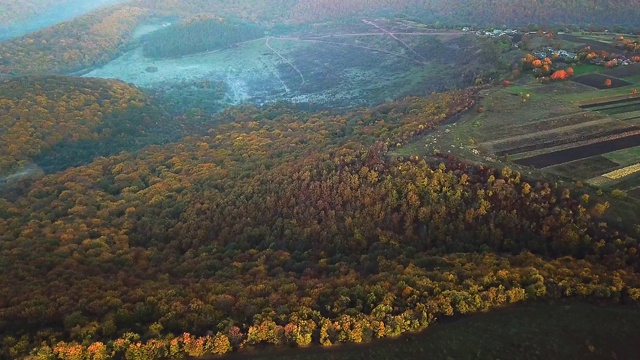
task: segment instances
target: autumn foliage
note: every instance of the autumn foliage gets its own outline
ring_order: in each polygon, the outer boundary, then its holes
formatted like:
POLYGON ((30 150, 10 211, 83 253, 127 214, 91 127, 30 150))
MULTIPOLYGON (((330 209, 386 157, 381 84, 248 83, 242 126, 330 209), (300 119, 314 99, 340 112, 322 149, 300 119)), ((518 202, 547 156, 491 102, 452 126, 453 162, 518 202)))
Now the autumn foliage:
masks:
POLYGON ((551 79, 554 80, 565 80, 569 78, 570 76, 568 72, 564 70, 557 70, 551 75, 551 79))
POLYGON ((3 0, 0 15, 0 31, 4 25, 5 26, 13 25, 14 24, 42 14, 43 10, 51 9, 52 7, 64 5, 72 1, 70 0, 3 0))
POLYGON ((76 71, 99 64, 103 64, 122 51, 128 42, 133 31, 147 14, 146 10, 134 7, 123 6, 108 8, 82 16, 69 22, 62 23, 9 41, 0 42, 0 63, 7 73, 15 75, 65 73, 76 71))
MULTIPOLYGON (((77 144, 92 148, 105 143, 117 150, 72 167, 66 166, 31 180, 0 185, 0 357, 10 359, 170 359, 220 355, 249 346, 305 346, 312 344, 360 343, 425 329, 443 317, 484 311, 522 301, 571 297, 640 304, 639 243, 630 230, 608 222, 605 216, 612 204, 585 191, 527 177, 508 167, 496 168, 462 162, 448 154, 401 155, 397 151, 447 120, 475 107, 478 88, 387 102, 376 107, 340 112, 306 112, 281 103, 260 107, 235 107, 201 120, 208 128, 161 145, 149 145, 141 140, 154 129, 175 129, 147 96, 123 82, 51 76, 14 78, 0 83, 0 172, 10 173, 31 162, 45 163, 77 144), (132 149, 115 146, 125 141, 142 144, 132 149)), ((134 28, 149 14, 151 4, 184 14, 213 8, 210 1, 137 0, 124 7, 111 8, 0 45, 0 53, 13 74, 69 71, 102 63, 122 51, 134 28)), ((511 16, 514 22, 546 17, 581 16, 569 2, 552 1, 548 6, 514 8, 524 3, 413 1, 375 1, 375 5, 396 9, 416 4, 453 18, 511 16)), ((370 1, 281 1, 273 2, 218 1, 221 13, 233 10, 246 19, 268 21, 291 14, 290 22, 307 21, 337 14, 353 14, 369 8, 370 1)), ((551 59, 525 56, 526 68, 561 81, 573 75, 573 69, 555 70, 551 59)), ((586 3, 584 12, 602 9, 586 3)), ((184 115, 171 120, 178 123, 189 117, 184 115)))
POLYGON ((538 297, 575 296, 637 300, 637 240, 594 219, 610 206, 543 182, 529 182, 516 172, 466 165, 453 158, 396 157, 389 150, 414 139, 442 121, 473 106, 473 90, 401 100, 343 114, 301 112, 281 105, 229 109, 210 121, 218 125, 207 133, 170 144, 98 159, 89 164, 49 175, 0 198, 0 270, 0 326, 5 357, 16 358, 32 355, 85 358, 107 356, 147 359, 218 354, 250 344, 303 346, 313 342, 329 345, 341 342, 363 342, 423 329, 442 316, 470 313, 538 297))
POLYGON ((155 124, 145 124, 144 119, 150 116, 160 120, 159 112, 151 106, 147 97, 137 89, 118 81, 47 76, 49 77, 29 77, 0 81, 0 125, 4 130, 0 135, 0 143, 7 145, 0 147, 0 176, 29 164, 54 148, 80 142, 91 143, 109 141, 112 147, 118 137, 124 135, 139 135, 140 131, 155 124))

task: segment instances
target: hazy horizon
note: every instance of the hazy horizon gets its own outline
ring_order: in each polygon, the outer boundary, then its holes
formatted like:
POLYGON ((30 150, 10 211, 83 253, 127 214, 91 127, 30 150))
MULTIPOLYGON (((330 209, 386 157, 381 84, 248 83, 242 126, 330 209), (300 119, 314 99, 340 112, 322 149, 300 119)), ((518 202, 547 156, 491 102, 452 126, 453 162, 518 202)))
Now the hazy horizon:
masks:
MULTIPOLYGON (((41 6, 36 6, 35 12, 23 17, 19 15, 14 15, 14 20, 4 24, 0 20, 0 41, 16 38, 63 22, 72 20, 76 18, 106 6, 131 1, 129 0, 67 0, 61 4, 51 7, 45 6, 44 10, 41 6)), ((2 4, 0 4, 0 19, 3 19, 3 11, 2 4)))

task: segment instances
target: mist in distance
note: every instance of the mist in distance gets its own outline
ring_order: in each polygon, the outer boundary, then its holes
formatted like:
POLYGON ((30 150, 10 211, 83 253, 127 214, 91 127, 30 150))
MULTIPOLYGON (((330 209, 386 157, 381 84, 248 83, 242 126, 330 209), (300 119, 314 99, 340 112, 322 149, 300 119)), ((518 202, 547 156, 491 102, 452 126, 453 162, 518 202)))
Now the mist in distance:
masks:
POLYGON ((0 41, 19 37, 59 23, 71 20, 77 17, 106 6, 124 2, 127 0, 37 0, 29 2, 20 2, 12 0, 4 0, 0 2, 0 41))

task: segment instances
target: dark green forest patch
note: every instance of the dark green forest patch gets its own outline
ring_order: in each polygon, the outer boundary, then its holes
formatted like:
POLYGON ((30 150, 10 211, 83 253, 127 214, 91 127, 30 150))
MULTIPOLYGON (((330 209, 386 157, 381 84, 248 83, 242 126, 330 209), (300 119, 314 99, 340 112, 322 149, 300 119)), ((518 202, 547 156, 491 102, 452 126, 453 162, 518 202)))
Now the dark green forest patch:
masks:
POLYGON ((215 50, 245 41, 258 38, 264 36, 264 30, 257 25, 236 20, 224 19, 207 15, 201 15, 171 26, 161 29, 143 37, 143 50, 145 56, 153 58, 168 58, 215 50))

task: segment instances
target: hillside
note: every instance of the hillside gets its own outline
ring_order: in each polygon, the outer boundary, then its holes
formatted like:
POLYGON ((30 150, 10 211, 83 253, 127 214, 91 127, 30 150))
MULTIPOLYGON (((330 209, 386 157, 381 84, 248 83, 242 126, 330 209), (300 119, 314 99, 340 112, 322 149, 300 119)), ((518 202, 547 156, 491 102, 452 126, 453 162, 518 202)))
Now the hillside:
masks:
POLYGON ((337 17, 360 16, 373 13, 388 16, 393 12, 405 12, 413 16, 423 16, 434 21, 438 20, 450 23, 471 23, 481 25, 527 25, 532 23, 542 25, 571 24, 592 24, 602 26, 627 25, 636 26, 640 9, 638 3, 632 0, 612 1, 597 0, 588 2, 552 0, 533 5, 530 1, 508 1, 480 0, 471 2, 463 0, 326 0, 286 0, 270 1, 256 0, 239 2, 230 0, 219 1, 214 3, 204 0, 181 2, 173 0, 152 1, 148 0, 137 0, 133 2, 139 6, 162 10, 175 14, 191 14, 209 11, 220 16, 235 16, 254 21, 273 23, 285 21, 297 23, 319 21, 337 17), (615 18, 615 24, 610 20, 615 18))
POLYGON ((636 358, 640 304, 640 36, 589 28, 636 25, 640 19, 638 3, 628 0, 614 3, 548 0, 544 2, 435 0, 246 0, 135 0, 112 6, 0 44, 0 360, 120 360, 250 358, 356 358, 372 360, 391 358, 636 358), (472 24, 523 25, 516 31, 480 30, 472 24), (564 29, 567 22, 575 32, 537 29, 549 24, 564 29))
POLYGON ((0 82, 0 93, 4 94, 0 102, 0 174, 0 178, 34 162, 46 169, 56 170, 88 162, 98 155, 109 155, 125 149, 131 149, 145 142, 146 131, 163 126, 163 116, 158 108, 151 105, 148 98, 138 90, 121 82, 92 79, 78 79, 63 77, 40 77, 18 78, 0 82))
POLYGON ((127 44, 133 31, 147 12, 139 8, 123 6, 121 7, 112 7, 82 16, 72 21, 63 23, 11 40, 0 42, 0 73, 6 73, 12 75, 48 74, 68 73, 107 62, 127 44))
POLYGON ((434 163, 421 158, 389 159, 386 149, 404 144, 440 122, 474 105, 473 90, 431 96, 427 99, 412 98, 342 115, 301 113, 278 105, 263 109, 241 108, 224 111, 215 122, 232 121, 211 130, 208 136, 192 136, 172 145, 150 147, 137 154, 125 153, 46 177, 32 184, 18 197, 0 199, 0 231, 3 311, 0 315, 0 332, 7 334, 5 356, 17 358, 36 345, 40 354, 111 353, 148 358, 225 352, 253 344, 357 343, 425 328, 442 316, 474 312, 528 299, 574 296, 638 301, 639 295, 637 241, 596 220, 608 206, 546 183, 530 183, 507 168, 500 171, 462 164, 449 157, 434 163))
POLYGON ((143 38, 143 51, 145 56, 155 58, 177 57, 202 52, 214 50, 264 36, 264 30, 253 24, 230 20, 207 15, 202 15, 189 18, 168 28, 160 29, 143 38))
POLYGON ((52 7, 54 5, 63 5, 71 2, 74 0, 32 0, 26 1, 9 0, 1 2, 0 7, 0 23, 4 27, 27 19, 41 13, 44 9, 52 7))
MULTIPOLYGON (((627 26, 633 28, 639 19, 640 9, 636 3, 630 0, 609 3, 596 1, 585 4, 580 2, 552 1, 538 7, 524 2, 510 2, 476 1, 470 4, 464 1, 458 3, 438 0, 369 1, 361 0, 339 1, 329 0, 315 1, 297 0, 261 1, 218 1, 214 3, 202 0, 183 2, 168 0, 155 1, 135 0, 125 4, 112 6, 13 40, 0 42, 0 74, 5 73, 17 75, 73 72, 103 64, 112 59, 130 43, 133 32, 147 16, 170 16, 185 19, 198 14, 208 13, 213 16, 237 18, 268 26, 287 24, 305 24, 332 19, 376 14, 386 16, 402 13, 428 21, 459 25, 463 24, 490 25, 518 25, 537 24, 543 26, 578 23, 603 27, 627 26), (614 24, 609 20, 613 17, 617 18, 614 24)), ((7 6, 17 6, 12 2, 7 6)))

